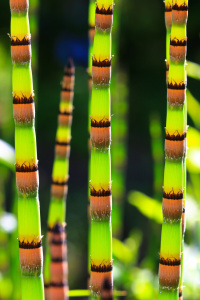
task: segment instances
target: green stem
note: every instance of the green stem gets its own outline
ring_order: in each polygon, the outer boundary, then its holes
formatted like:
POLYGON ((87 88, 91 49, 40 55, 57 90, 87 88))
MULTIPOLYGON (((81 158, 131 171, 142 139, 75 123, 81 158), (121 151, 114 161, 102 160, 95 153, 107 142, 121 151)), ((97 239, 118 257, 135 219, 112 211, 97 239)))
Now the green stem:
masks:
POLYGON ((172 0, 172 24, 170 42, 170 59, 168 79, 167 100, 168 100, 167 109, 167 118, 165 144, 165 166, 164 179, 163 202, 163 219, 160 254, 159 275, 159 295, 158 299, 182 299, 182 294, 178 295, 182 290, 182 283, 180 282, 181 270, 181 260, 182 230, 182 215, 185 198, 185 189, 186 185, 185 174, 186 140, 187 125, 186 88, 186 70, 185 66, 186 58, 186 40, 187 42, 186 29, 188 2, 181 0, 172 0))
POLYGON ((111 164, 110 149, 111 135, 110 88, 111 66, 111 33, 113 18, 113 0, 97 0, 96 5, 95 28, 95 33, 93 50, 92 73, 93 86, 92 90, 91 113, 91 171, 90 184, 91 188, 90 192, 91 216, 91 274, 90 283, 92 296, 101 296, 105 285, 109 287, 110 293, 112 297, 112 264, 112 240, 111 217, 111 164))
POLYGON ((16 176, 18 196, 18 222, 19 244, 19 253, 22 277, 22 299, 44 299, 44 291, 42 271, 43 267, 42 239, 41 234, 40 217, 38 191, 39 186, 37 153, 34 121, 35 119, 34 97, 31 66, 31 39, 29 27, 28 4, 27 0, 18 1, 10 0, 11 14, 11 53, 13 64, 12 87, 13 85, 13 111, 15 123, 15 143, 16 165, 16 176))
POLYGON ((66 217, 66 201, 68 190, 69 168, 70 145, 71 139, 71 130, 73 106, 74 82, 74 75, 75 69, 72 60, 69 60, 67 67, 66 66, 62 86, 61 99, 59 109, 58 125, 56 137, 55 156, 52 175, 51 198, 48 217, 48 236, 46 253, 44 277, 45 281, 45 295, 46 299, 68 299, 67 257, 67 251, 65 227, 66 217))

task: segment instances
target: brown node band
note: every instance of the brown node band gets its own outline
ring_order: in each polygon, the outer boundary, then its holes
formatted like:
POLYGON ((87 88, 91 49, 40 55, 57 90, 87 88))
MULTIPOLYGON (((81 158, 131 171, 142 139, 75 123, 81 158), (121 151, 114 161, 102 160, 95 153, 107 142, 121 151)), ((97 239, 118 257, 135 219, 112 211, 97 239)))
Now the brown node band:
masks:
POLYGON ((183 25, 186 24, 188 16, 188 11, 181 10, 177 11, 179 10, 173 10, 172 15, 173 24, 174 23, 179 25, 183 25))
POLYGON ((187 85, 183 82, 177 83, 174 81, 175 82, 170 81, 172 82, 168 82, 168 89, 177 90, 185 90, 186 86, 187 85))
POLYGON ((103 61, 99 60, 99 61, 94 57, 93 56, 92 62, 92 66, 99 67, 111 67, 111 60, 107 59, 101 60, 103 61))
POLYGON ((64 126, 71 126, 72 122, 72 112, 59 112, 59 118, 58 116, 59 124, 59 125, 64 126))
POLYGON ((106 9, 103 4, 102 7, 99 7, 97 4, 96 6, 96 14, 107 15, 113 15, 113 6, 111 5, 106 9))
POLYGON ((11 41, 11 46, 27 46, 31 44, 31 38, 30 36, 26 36, 22 39, 19 39, 19 38, 15 36, 12 36, 10 37, 11 41))
POLYGON ((42 247, 42 240, 41 240, 38 242, 33 241, 31 242, 20 241, 19 239, 19 248, 24 249, 36 249, 42 247))
POLYGON ((176 2, 172 7, 172 10, 181 11, 188 11, 188 5, 185 3, 184 3, 180 5, 179 6, 176 2))
POLYGON ((30 61, 31 59, 31 45, 11 45, 11 53, 12 61, 15 63, 26 63, 30 61))
POLYGON ((28 165, 25 163, 21 165, 17 163, 16 164, 16 172, 34 172, 38 171, 38 165, 33 163, 33 164, 28 163, 30 164, 28 165))
POLYGON ((172 10, 171 10, 166 11, 165 9, 165 24, 167 29, 170 29, 172 25, 172 10))
POLYGON ((183 191, 181 191, 177 193, 175 193, 173 189, 168 193, 166 193, 163 189, 163 198, 171 200, 182 200, 183 198, 183 191))
POLYGON ((51 299, 51 300, 55 299, 56 300, 60 300, 67 299, 66 296, 67 298, 68 288, 67 283, 62 283, 58 284, 54 283, 51 283, 50 286, 49 297, 51 297, 46 299, 51 299))
POLYGON ((35 192, 37 191, 39 185, 38 172, 38 165, 33 164, 29 164, 29 166, 24 163, 23 165, 16 164, 16 182, 18 190, 22 193, 26 193, 35 192))
POLYGON ((111 127, 92 127, 91 125, 91 144, 96 147, 104 147, 108 148, 110 146, 111 140, 111 127))
POLYGON ((73 89, 63 88, 61 92, 61 100, 67 102, 72 102, 73 100, 74 95, 74 91, 73 89))
POLYGON ((178 83, 174 82, 170 81, 172 82, 168 82, 167 93, 167 98, 170 105, 183 105, 185 101, 185 94, 186 84, 183 82, 178 83))
POLYGON ((51 273, 51 278, 52 282, 59 283, 64 281, 67 276, 68 272, 68 263, 66 261, 58 262, 60 263, 51 261, 51 267, 50 265, 51 273))
POLYGON ((67 252, 67 248, 66 241, 61 240, 59 241, 52 240, 51 243, 51 254, 52 258, 63 259, 65 258, 66 261, 67 252))
POLYGON ((94 83, 97 84, 108 84, 110 83, 111 73, 111 60, 107 59, 100 61, 102 60, 96 61, 98 60, 94 57, 93 56, 92 65, 92 78, 94 83))
POLYGON ((178 130, 175 131, 174 134, 170 135, 168 131, 166 129, 165 138, 166 139, 172 141, 183 141, 186 137, 187 132, 182 133, 184 134, 179 134, 178 130))
POLYGON ((97 218, 105 218, 110 217, 112 208, 112 197, 111 195, 109 196, 90 196, 90 201, 91 213, 92 217, 97 218))
POLYGON ((29 4, 28 0, 10 0, 10 5, 11 11, 22 12, 27 11, 29 5, 27 4, 29 4))
POLYGON ((41 268, 43 264, 43 258, 42 247, 40 246, 41 247, 31 248, 19 248, 19 258, 21 267, 24 273, 25 272, 29 273, 32 272, 41 272, 41 268))
POLYGON ((91 133, 90 131, 91 137, 91 144, 94 146, 99 147, 97 146, 104 147, 109 147, 111 140, 111 122, 107 119, 105 118, 97 122, 95 119, 91 119, 91 133))
POLYGON ((22 95, 21 97, 16 95, 15 93, 13 96, 13 104, 30 104, 34 103, 34 95, 32 95, 29 97, 27 97, 22 94, 22 95))
POLYGON ((69 91, 74 91, 75 76, 74 75, 67 72, 66 72, 63 78, 62 85, 62 87, 65 91, 65 89, 69 91))
POLYGON ((163 202, 162 206, 163 212, 163 217, 169 219, 173 219, 177 220, 181 219, 182 214, 183 200, 184 199, 173 200, 175 199, 169 199, 163 198, 163 202))
POLYGON ((161 257, 160 259, 159 268, 159 281, 160 285, 168 287, 177 287, 179 283, 180 278, 181 264, 181 260, 179 259, 165 259, 161 257))
POLYGON ((11 36, 11 55, 13 62, 20 63, 25 63, 30 61, 31 57, 31 38, 28 36, 26 36, 22 39, 17 38, 19 37, 11 36))
POLYGON ((63 287, 67 287, 67 285, 68 287, 67 282, 63 282, 63 281, 56 283, 58 282, 55 282, 51 281, 50 286, 52 287, 56 287, 60 288, 63 287))
POLYGON ((185 4, 187 3, 185 3, 181 5, 177 5, 179 4, 175 3, 172 8, 173 11, 172 16, 173 21, 175 24, 182 25, 186 23, 188 16, 188 5, 185 4))
POLYGON ((55 155, 61 158, 65 158, 68 157, 69 159, 70 153, 70 147, 71 149, 70 145, 68 145, 56 144, 55 149, 55 155))
POLYGON ((32 122, 35 118, 35 110, 34 103, 29 103, 23 104, 17 103, 19 104, 13 104, 13 115, 15 122, 20 123, 28 123, 32 122))
POLYGON ((102 188, 98 190, 95 190, 92 186, 90 189, 90 195, 96 197, 106 197, 111 196, 111 189, 108 189, 106 190, 102 188))
POLYGON ((95 16, 95 24, 97 29, 106 30, 110 30, 112 28, 113 20, 113 14, 100 14, 96 13, 95 16))
POLYGON ((61 198, 66 197, 68 190, 68 180, 63 182, 53 181, 53 182, 51 186, 51 193, 53 197, 57 198, 61 198))
POLYGON ((56 263, 60 264, 66 262, 66 258, 64 257, 57 257, 54 255, 51 260, 52 263, 56 263))
POLYGON ((176 62, 176 61, 180 62, 184 62, 185 58, 186 60, 187 44, 187 38, 180 40, 176 38, 172 39, 174 40, 170 40, 170 57, 171 61, 176 62))
POLYGON ((93 272, 104 273, 112 271, 113 269, 112 263, 108 264, 104 264, 96 265, 92 263, 91 266, 91 271, 93 272))
POLYGON ((169 3, 167 3, 167 5, 165 1, 165 12, 171 12, 172 10, 172 5, 169 3))
POLYGON ((112 286, 113 277, 113 273, 112 270, 107 272, 100 272, 92 271, 91 269, 90 285, 92 292, 99 294, 99 291, 101 291, 102 293, 103 289, 105 280, 107 280, 108 281, 110 286, 112 286))
POLYGON ((179 133, 171 135, 170 134, 166 132, 165 147, 165 153, 167 157, 172 158, 178 159, 184 157, 186 154, 187 144, 186 135, 186 131, 184 134, 180 135, 179 133))
POLYGON ((89 28, 89 38, 91 45, 93 43, 94 39, 95 31, 95 27, 91 26, 89 28))

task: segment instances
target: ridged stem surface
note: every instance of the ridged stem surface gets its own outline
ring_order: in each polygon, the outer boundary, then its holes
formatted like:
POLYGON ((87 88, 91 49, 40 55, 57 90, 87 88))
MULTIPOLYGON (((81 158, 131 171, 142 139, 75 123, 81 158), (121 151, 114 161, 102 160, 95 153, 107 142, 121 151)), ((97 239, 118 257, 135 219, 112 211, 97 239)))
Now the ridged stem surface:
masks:
POLYGON ((90 259, 91 233, 91 229, 90 222, 91 224, 90 215, 90 164, 91 149, 90 140, 90 132, 91 118, 90 120, 91 112, 91 105, 92 85, 92 61, 93 47, 95 28, 95 15, 96 5, 95 0, 90 0, 89 4, 88 21, 88 34, 89 40, 88 71, 88 83, 89 91, 88 112, 88 138, 89 136, 88 145, 89 158, 88 161, 88 223, 89 221, 88 228, 88 279, 88 286, 90 286, 90 270, 91 266, 90 259))
POLYGON ((167 115, 165 145, 165 168, 164 177, 163 200, 163 219, 160 254, 159 273, 159 295, 158 299, 182 299, 182 284, 179 289, 181 270, 182 231, 184 216, 183 212, 186 182, 185 177, 186 140, 187 126, 186 91, 186 83, 187 85, 185 64, 186 56, 186 47, 187 43, 186 28, 188 9, 188 2, 181 0, 174 0, 172 3, 172 23, 170 41, 170 59, 167 90, 167 115))
POLYGON ((11 16, 11 55, 13 63, 12 81, 13 97, 13 112, 15 124, 15 142, 16 164, 16 180, 18 195, 18 223, 19 245, 19 254, 22 278, 22 299, 44 299, 44 292, 42 271, 43 267, 42 239, 41 234, 40 217, 38 191, 39 184, 38 171, 38 165, 36 145, 35 129, 34 122, 35 118, 34 97, 31 66, 31 37, 29 27, 28 8, 29 0, 10 0, 11 16))
POLYGON ((110 89, 111 67, 111 33, 113 18, 113 0, 97 0, 96 4, 95 25, 95 32, 93 49, 92 70, 92 82, 93 80, 91 107, 91 162, 90 185, 90 202, 91 224, 91 276, 90 280, 91 292, 93 296, 98 296, 102 295, 102 291, 106 288, 112 297, 112 287, 113 283, 112 274, 112 240, 111 217, 112 204, 111 193, 111 159, 110 154, 111 132, 111 116, 110 89))
POLYGON ((52 174, 51 197, 48 219, 48 235, 47 248, 46 252, 44 277, 45 281, 45 295, 46 299, 55 300, 61 300, 68 299, 68 279, 67 250, 65 226, 66 216, 66 199, 68 191, 69 167, 70 146, 71 138, 71 130, 73 106, 74 84, 75 77, 74 76, 75 69, 72 60, 69 60, 67 67, 65 68, 65 72, 62 83, 61 99, 59 107, 58 125, 56 137, 55 156, 52 174))

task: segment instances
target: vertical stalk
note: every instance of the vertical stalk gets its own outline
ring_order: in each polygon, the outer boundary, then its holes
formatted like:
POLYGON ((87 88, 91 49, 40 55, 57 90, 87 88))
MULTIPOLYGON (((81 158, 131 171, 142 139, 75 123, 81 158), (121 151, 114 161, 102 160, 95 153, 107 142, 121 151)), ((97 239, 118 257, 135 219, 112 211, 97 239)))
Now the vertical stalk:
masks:
POLYGON ((170 65, 170 52, 169 54, 170 46, 170 37, 171 33, 172 19, 172 0, 166 0, 165 3, 165 17, 166 35, 166 83, 168 83, 169 63, 170 65))
POLYGON ((159 273, 159 281, 160 287, 158 299, 177 299, 182 297, 182 288, 179 295, 179 285, 181 270, 181 255, 182 233, 182 214, 184 206, 185 187, 186 183, 185 176, 186 138, 187 125, 186 110, 186 71, 185 66, 187 38, 186 33, 186 27, 188 11, 188 1, 180 0, 172 0, 172 24, 170 42, 170 60, 168 80, 167 95, 168 104, 167 105, 167 118, 165 144, 165 166, 164 179, 163 202, 163 219, 160 256, 159 273))
POLYGON ((59 110, 58 123, 58 127, 56 137, 55 154, 55 158, 53 166, 51 193, 51 199, 48 218, 48 237, 45 264, 45 293, 46 299, 52 299, 61 300, 68 299, 68 280, 67 275, 68 271, 67 260, 67 251, 65 227, 66 215, 66 199, 68 191, 69 169, 70 144, 71 140, 71 131, 73 107, 74 85, 74 77, 75 69, 72 60, 69 60, 67 67, 65 68, 65 72, 62 84, 61 98, 59 110))
POLYGON ((88 215, 89 226, 88 233, 88 280, 88 287, 90 284, 90 264, 91 266, 90 257, 90 241, 91 233, 90 222, 91 224, 90 217, 90 185, 89 187, 90 181, 90 159, 91 153, 90 136, 90 132, 91 118, 90 120, 91 112, 91 105, 92 85, 92 61, 93 47, 95 28, 95 9, 96 3, 95 5, 95 0, 90 0, 89 5, 89 10, 88 17, 89 23, 88 21, 89 29, 89 45, 88 66, 89 92, 88 113, 88 134, 89 138, 88 149, 89 153, 88 168, 88 215))
MULTIPOLYGON (((30 25, 32 44, 32 67, 35 90, 36 97, 37 97, 38 89, 38 47, 38 43, 39 23, 39 4, 40 0, 29 0, 30 6, 29 14, 30 20, 30 25)), ((37 102, 36 104, 36 110, 37 108, 37 102)))
POLYGON ((39 184, 38 175, 38 167, 36 143, 34 120, 35 120, 34 96, 33 87, 31 65, 31 39, 29 27, 28 8, 28 0, 10 0, 11 16, 11 53, 13 64, 12 82, 13 92, 13 112, 15 123, 15 142, 16 164, 16 180, 18 195, 18 222, 19 244, 19 254, 22 278, 22 299, 44 299, 44 293, 42 272, 43 264, 42 243, 38 191, 39 184))
POLYGON ((92 296, 100 296, 104 285, 109 286, 109 291, 112 296, 112 270, 113 266, 112 257, 112 240, 111 217, 112 204, 111 187, 111 161, 110 152, 111 134, 110 89, 111 67, 111 33, 113 18, 113 0, 97 0, 96 4, 95 25, 95 31, 93 51, 92 70, 92 78, 93 82, 91 106, 91 174, 90 180, 91 228, 91 274, 90 283, 92 296))

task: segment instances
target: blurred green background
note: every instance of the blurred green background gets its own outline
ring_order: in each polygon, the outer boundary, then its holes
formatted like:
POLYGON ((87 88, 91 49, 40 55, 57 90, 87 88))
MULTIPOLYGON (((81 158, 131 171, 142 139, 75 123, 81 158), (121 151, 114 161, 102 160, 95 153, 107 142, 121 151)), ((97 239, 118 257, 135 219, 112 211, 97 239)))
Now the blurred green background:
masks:
MULTIPOLYGON (((128 145, 126 179, 126 194, 124 208, 124 221, 121 241, 114 239, 113 246, 115 268, 114 273, 115 285, 117 289, 127 289, 131 299, 155 299, 158 287, 158 281, 157 277, 160 244, 162 178, 160 178, 160 197, 153 206, 154 202, 148 200, 154 197, 154 177, 155 163, 152 152, 152 138, 150 126, 150 120, 158 118, 158 138, 161 143, 159 147, 164 148, 164 130, 166 115, 165 49, 164 4, 160 1, 147 1, 121 0, 119 32, 114 34, 119 34, 119 52, 112 60, 118 59, 120 67, 125 71, 127 78, 128 100, 128 145), (129 193, 132 189, 142 193, 129 193), (162 129, 160 139, 159 128, 162 129)), ((69 57, 73 57, 76 67, 76 77, 72 134, 72 146, 70 162, 70 174, 69 193, 67 201, 67 218, 69 274, 69 283, 70 289, 87 288, 87 243, 88 239, 87 202, 88 130, 88 76, 86 71, 88 63, 88 0, 62 0, 52 1, 42 0, 39 4, 39 8, 33 12, 38 18, 38 34, 36 24, 33 21, 34 38, 32 42, 33 47, 37 47, 38 61, 34 58, 34 69, 36 73, 35 88, 37 142, 40 174, 40 199, 42 226, 42 233, 46 235, 46 224, 50 194, 51 175, 53 158, 60 90, 60 83, 62 79, 64 65, 69 57)), ((12 115, 11 72, 12 68, 10 56, 10 41, 8 36, 10 23, 9 1, 2 0, 0 4, 0 138, 14 146, 14 123, 12 115)), ((200 237, 198 228, 199 216, 193 217, 195 212, 199 212, 199 178, 200 168, 195 171, 190 169, 189 183, 190 205, 193 209, 189 218, 197 223, 188 221, 189 225, 186 235, 186 253, 190 259, 185 266, 187 273, 185 280, 185 294, 188 299, 200 299, 199 245, 200 237)), ((188 50, 187 59, 200 64, 200 25, 199 20, 200 2, 190 0, 189 7, 188 32, 188 50)), ((10 188, 13 176, 12 172, 3 167, 0 183, 1 195, 1 202, 5 202, 6 211, 12 211, 13 193, 10 188)), ((188 88, 195 98, 200 99, 200 84, 199 80, 188 78, 188 88)), ((188 125, 196 127, 193 118, 189 116, 188 125)), ((156 164, 160 164, 162 175, 163 155, 156 164)), ((198 132, 193 136, 193 141, 198 140, 198 132)), ((200 140, 197 146, 194 142, 199 156, 200 140)))

